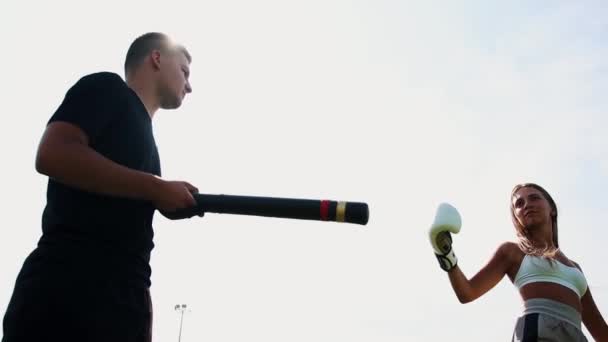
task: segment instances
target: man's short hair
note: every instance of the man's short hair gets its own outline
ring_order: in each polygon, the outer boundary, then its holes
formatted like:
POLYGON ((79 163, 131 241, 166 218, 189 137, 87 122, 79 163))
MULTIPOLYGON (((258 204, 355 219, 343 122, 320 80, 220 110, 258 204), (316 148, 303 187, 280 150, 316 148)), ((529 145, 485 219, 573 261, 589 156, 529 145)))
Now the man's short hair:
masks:
POLYGON ((133 41, 128 50, 125 60, 124 68, 126 74, 133 70, 142 63, 146 56, 154 50, 162 50, 160 51, 173 50, 178 51, 183 53, 190 63, 192 59, 191 56, 185 47, 172 43, 170 38, 166 34, 158 32, 149 32, 138 37, 133 41))

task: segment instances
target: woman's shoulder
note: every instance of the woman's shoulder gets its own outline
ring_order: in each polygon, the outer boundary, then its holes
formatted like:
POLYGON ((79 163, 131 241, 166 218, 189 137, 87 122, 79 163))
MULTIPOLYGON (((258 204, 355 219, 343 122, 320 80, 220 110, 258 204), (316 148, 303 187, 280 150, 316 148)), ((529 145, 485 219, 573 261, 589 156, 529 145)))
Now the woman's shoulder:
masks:
POLYGON ((503 261, 507 271, 509 278, 513 281, 516 275, 525 256, 525 254, 516 242, 508 241, 500 244, 496 252, 500 257, 503 261))
POLYGON ((524 256, 524 252, 520 249, 519 245, 515 242, 510 241, 506 241, 499 245, 497 249, 497 253, 507 257, 516 257, 521 258, 524 256))

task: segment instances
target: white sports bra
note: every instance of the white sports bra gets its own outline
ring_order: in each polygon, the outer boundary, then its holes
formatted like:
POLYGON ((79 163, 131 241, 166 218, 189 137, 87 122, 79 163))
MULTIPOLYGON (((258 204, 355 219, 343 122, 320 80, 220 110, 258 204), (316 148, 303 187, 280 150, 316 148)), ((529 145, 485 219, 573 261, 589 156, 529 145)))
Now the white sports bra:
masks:
POLYGON ((576 267, 566 265, 554 259, 553 265, 547 260, 543 258, 526 254, 523 259, 514 280, 514 284, 519 290, 526 284, 537 282, 550 282, 559 284, 573 290, 580 298, 584 295, 587 289, 587 282, 583 273, 576 267))

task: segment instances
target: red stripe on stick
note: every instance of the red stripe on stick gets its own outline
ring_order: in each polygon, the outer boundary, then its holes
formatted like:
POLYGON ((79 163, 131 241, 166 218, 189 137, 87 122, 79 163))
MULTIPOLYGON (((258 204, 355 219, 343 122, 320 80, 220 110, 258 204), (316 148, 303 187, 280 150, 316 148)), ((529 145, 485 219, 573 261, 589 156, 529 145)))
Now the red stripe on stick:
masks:
POLYGON ((320 203, 320 219, 324 221, 330 220, 329 219, 329 207, 330 201, 328 200, 321 200, 320 203))

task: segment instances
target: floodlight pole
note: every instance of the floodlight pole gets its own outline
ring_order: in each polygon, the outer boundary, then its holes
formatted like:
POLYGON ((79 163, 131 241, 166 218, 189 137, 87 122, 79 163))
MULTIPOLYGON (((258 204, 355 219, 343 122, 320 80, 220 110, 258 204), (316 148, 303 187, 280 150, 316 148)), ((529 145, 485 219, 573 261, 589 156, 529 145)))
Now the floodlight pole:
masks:
POLYGON ((183 317, 187 307, 186 304, 178 304, 175 306, 175 310, 177 311, 181 311, 180 324, 180 326, 178 338, 178 342, 181 342, 181 338, 183 322, 183 317))

